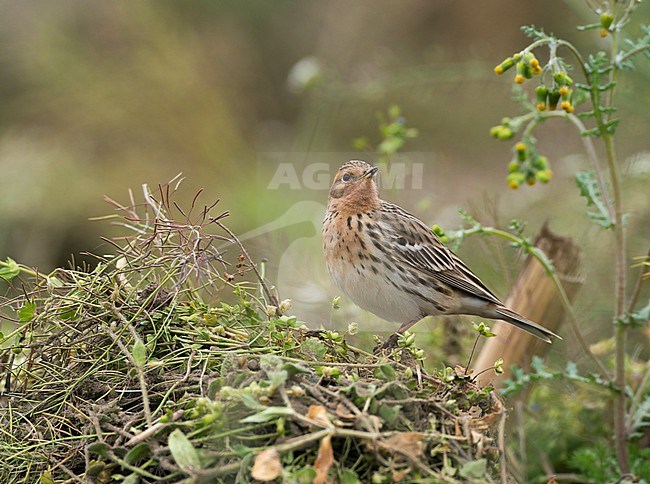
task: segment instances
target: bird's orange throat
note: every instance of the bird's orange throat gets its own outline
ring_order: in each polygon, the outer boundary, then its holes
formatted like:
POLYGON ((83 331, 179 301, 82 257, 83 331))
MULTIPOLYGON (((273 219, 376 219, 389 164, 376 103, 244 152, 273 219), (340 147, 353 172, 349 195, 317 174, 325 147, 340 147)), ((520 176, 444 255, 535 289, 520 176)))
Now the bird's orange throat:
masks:
POLYGON ((330 196, 328 203, 328 211, 337 211, 341 213, 348 213, 353 214, 366 212, 380 208, 380 201, 377 188, 373 180, 363 180, 363 183, 338 198, 330 196))

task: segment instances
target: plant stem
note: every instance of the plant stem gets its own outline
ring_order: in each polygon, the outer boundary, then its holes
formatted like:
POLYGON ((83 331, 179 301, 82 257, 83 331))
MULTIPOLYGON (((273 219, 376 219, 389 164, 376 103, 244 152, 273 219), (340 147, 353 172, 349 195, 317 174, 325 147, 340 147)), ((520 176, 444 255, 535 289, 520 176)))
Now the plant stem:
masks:
MULTIPOLYGON (((626 295, 626 259, 625 238, 620 180, 612 133, 607 129, 600 106, 598 87, 592 84, 592 98, 597 125, 605 145, 613 196, 615 223, 614 229, 615 239, 615 321, 621 321, 624 316, 626 295)), ((630 472, 626 422, 625 362, 627 326, 619 323, 615 330, 615 386, 619 390, 614 398, 614 422, 618 464, 622 475, 630 472)), ((617 32, 612 32, 611 59, 615 59, 617 48, 617 32)), ((613 87, 607 97, 607 107, 612 108, 614 94, 613 87)), ((609 82, 614 83, 617 70, 615 65, 609 76, 609 82)))
POLYGON ((472 350, 469 357, 468 362, 466 366, 464 374, 467 375, 476 347, 480 337, 480 335, 477 335, 473 345, 472 350))
POLYGON ((239 247, 242 252, 242 255, 246 258, 257 277, 266 295, 269 300, 276 308, 279 307, 279 301, 275 296, 269 289, 267 285, 262 276, 258 270, 257 266, 252 259, 244 247, 241 242, 231 230, 223 224, 217 220, 214 222, 221 228, 229 234, 232 239, 239 247))
POLYGON ((650 50, 650 45, 643 45, 635 48, 627 52, 626 53, 616 57, 616 62, 619 64, 623 62, 637 54, 646 50, 650 50))

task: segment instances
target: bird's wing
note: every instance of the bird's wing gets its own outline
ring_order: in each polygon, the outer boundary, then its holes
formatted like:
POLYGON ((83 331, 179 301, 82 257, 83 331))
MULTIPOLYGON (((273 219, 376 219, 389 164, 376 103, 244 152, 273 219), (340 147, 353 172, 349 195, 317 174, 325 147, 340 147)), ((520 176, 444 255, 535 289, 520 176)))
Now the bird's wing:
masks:
POLYGON ((428 275, 452 288, 461 290, 473 296, 501 305, 503 304, 462 261, 462 260, 446 247, 429 227, 414 216, 399 207, 384 201, 381 208, 386 217, 382 224, 382 228, 388 239, 391 253, 398 265, 406 265, 428 275))

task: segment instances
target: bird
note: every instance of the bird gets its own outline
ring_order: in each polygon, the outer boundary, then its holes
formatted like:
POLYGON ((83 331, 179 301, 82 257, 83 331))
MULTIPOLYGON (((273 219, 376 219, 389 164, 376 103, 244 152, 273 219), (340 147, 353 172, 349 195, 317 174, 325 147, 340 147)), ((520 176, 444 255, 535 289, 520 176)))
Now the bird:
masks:
POLYGON ((453 315, 465 314, 504 321, 549 343, 555 338, 562 339, 553 332, 506 307, 466 265, 458 256, 443 244, 439 238, 424 222, 400 207, 380 198, 376 178, 378 168, 360 160, 351 160, 342 165, 336 174, 330 188, 326 214, 322 226, 323 250, 327 267, 334 284, 358 306, 387 321, 401 324, 397 330, 385 344, 395 344, 398 337, 426 316, 453 315))

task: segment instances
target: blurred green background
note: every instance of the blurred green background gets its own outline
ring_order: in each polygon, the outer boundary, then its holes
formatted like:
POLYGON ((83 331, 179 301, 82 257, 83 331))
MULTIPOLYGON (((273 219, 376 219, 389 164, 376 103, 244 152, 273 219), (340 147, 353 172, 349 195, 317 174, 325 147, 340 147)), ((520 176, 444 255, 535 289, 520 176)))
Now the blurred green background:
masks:
MULTIPOLYGON (((0 254, 45 271, 66 264, 72 254, 110 252, 99 236, 117 233, 107 222, 90 222, 90 217, 113 213, 102 200, 104 193, 126 204, 128 187, 139 193, 142 182, 154 187, 182 172, 186 178, 180 198, 189 202, 199 188, 204 188, 204 202, 221 197, 220 207, 232 211, 228 226, 246 238, 257 259, 267 256, 269 274, 278 281, 281 296, 295 298, 298 316, 322 325, 330 319, 328 302, 336 293, 329 282, 320 253, 319 226, 327 196, 327 186, 268 187, 280 163, 308 163, 327 163, 333 170, 352 155, 373 161, 372 155, 353 152, 353 139, 363 135, 378 142, 376 113, 397 103, 409 125, 419 129, 419 138, 409 141, 405 151, 424 164, 422 188, 387 191, 384 195, 429 222, 453 229, 461 223, 455 209, 462 206, 486 220, 504 225, 513 217, 528 219, 532 235, 546 219, 558 233, 574 236, 585 248, 586 286, 578 303, 594 318, 593 331, 609 332, 612 285, 611 238, 583 217, 583 205, 571 176, 588 165, 579 138, 561 121, 539 129, 540 148, 552 162, 555 176, 550 185, 508 190, 504 180, 512 143, 492 140, 487 132, 504 116, 519 112, 510 99, 512 76, 494 76, 491 67, 528 44, 519 27, 525 24, 539 25, 591 52, 607 44, 595 32, 577 33, 575 26, 593 21, 593 13, 583 1, 538 1, 494 0, 489 2, 399 1, 378 0, 311 2, 288 1, 76 2, 1 1, 0 32, 0 254)), ((650 102, 650 68, 642 60, 639 70, 621 79, 618 102, 622 119, 617 148, 624 165, 631 256, 646 253, 650 218, 648 205, 650 102)), ((463 247, 461 256, 502 296, 520 263, 502 246, 505 258, 485 257, 495 248, 473 240, 463 247)), ((649 19, 647 2, 640 7, 628 31, 638 35, 638 22, 649 19)))

